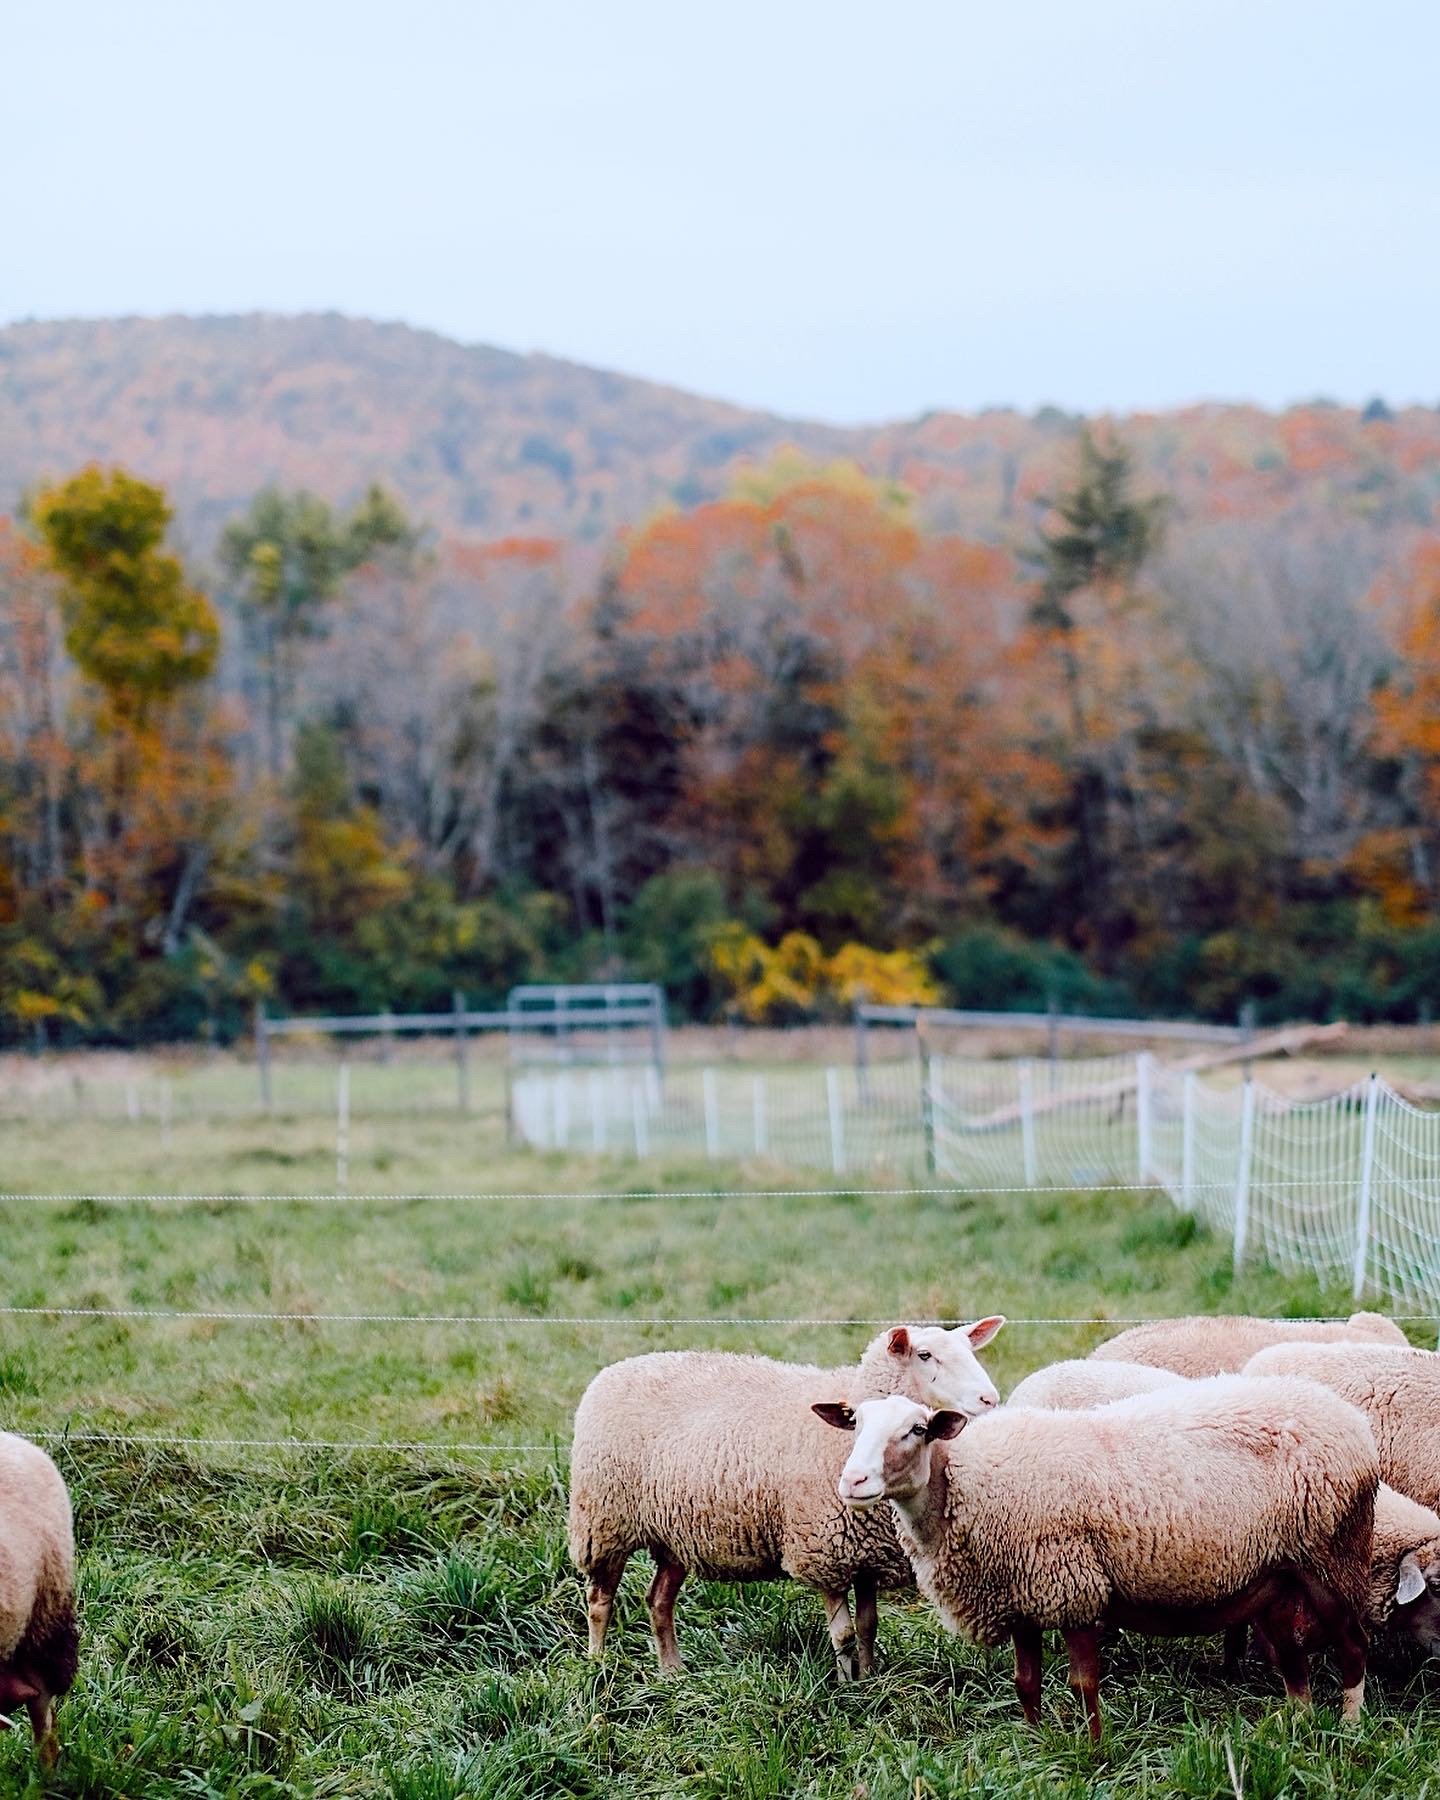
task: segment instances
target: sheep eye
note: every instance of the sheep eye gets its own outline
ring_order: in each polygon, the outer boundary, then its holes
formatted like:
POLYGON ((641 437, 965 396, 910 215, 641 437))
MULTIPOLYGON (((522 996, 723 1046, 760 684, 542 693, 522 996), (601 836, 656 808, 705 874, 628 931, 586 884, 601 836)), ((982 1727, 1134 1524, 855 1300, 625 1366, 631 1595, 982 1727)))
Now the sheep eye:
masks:
POLYGON ((925 1428, 924 1424, 917 1424, 911 1428, 909 1435, 914 1436, 919 1436, 924 1434, 925 1428))
POLYGON ((917 1352, 918 1360, 924 1362, 928 1362, 932 1360, 932 1353, 922 1350, 917 1352))

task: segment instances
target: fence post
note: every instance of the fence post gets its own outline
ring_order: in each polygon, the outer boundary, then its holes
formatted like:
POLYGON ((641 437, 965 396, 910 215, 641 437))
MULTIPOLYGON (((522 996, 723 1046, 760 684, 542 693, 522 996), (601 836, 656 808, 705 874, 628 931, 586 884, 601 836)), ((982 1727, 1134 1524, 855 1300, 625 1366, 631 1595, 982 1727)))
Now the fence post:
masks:
POLYGON ((554 1099, 555 1148, 569 1149, 570 1107, 570 1091, 568 1070, 556 1070, 554 1099))
POLYGON ((1186 1071, 1183 1080, 1181 1169, 1181 1206, 1186 1211, 1194 1211, 1194 1145, 1196 1076, 1194 1071, 1186 1071))
POLYGON ((863 991, 856 994, 853 1011, 856 1071, 859 1097, 862 1104, 868 1103, 868 1030, 864 1011, 865 997, 863 991))
POLYGON ((933 1177, 937 1171, 934 1112, 929 1046, 921 1027, 917 1020, 917 1039, 919 1047, 921 1082, 921 1122, 925 1172, 933 1177))
POLYGON ((717 1160, 720 1154, 718 1104, 715 1071, 707 1067, 702 1073, 702 1086, 706 1155, 709 1160, 717 1160))
POLYGON ((602 1092, 602 1075, 593 1069, 588 1075, 588 1092, 591 1126, 592 1148, 597 1153, 603 1152, 606 1146, 605 1115, 602 1092))
POLYGON ((1033 1073, 1030 1059, 1021 1062, 1018 1070, 1024 1177, 1026 1188, 1032 1188, 1036 1185, 1037 1169, 1033 1091, 1033 1073))
POLYGON ((125 1089, 126 1101, 126 1113, 129 1121, 136 1122, 140 1119, 141 1113, 137 1083, 133 1080, 127 1080, 125 1089))
POLYGON ((350 1113, 350 1067, 348 1057, 341 1056, 337 1074, 336 1158, 336 1190, 341 1195, 348 1193, 349 1135, 350 1113))
POLYGON ((1248 1227, 1250 1174, 1255 1102, 1254 1081, 1247 1077, 1243 1089, 1240 1144, 1235 1194, 1233 1252, 1233 1271, 1238 1276, 1242 1266, 1247 1243, 1248 1227))
POLYGON ((388 1005, 382 1016, 381 1062, 387 1066, 392 1061, 395 1037, 392 1013, 388 1005))
POLYGON ((162 1079, 160 1086, 159 1103, 162 1152, 168 1154, 172 1146, 172 1135, 173 1087, 170 1079, 162 1079))
POLYGON ((1047 1057, 1052 1067, 1052 1087, 1054 1083, 1054 1065, 1058 1062, 1059 1050, 1059 1020, 1060 1008, 1057 996, 1052 991, 1047 997, 1047 1057))
POLYGON ((1152 1140, 1151 1091, 1152 1059, 1150 1053, 1141 1051, 1137 1056, 1136 1077, 1137 1153, 1138 1182, 1142 1187, 1147 1181, 1152 1162, 1152 1140))
POLYGON ((263 1000, 255 1003, 255 1038, 262 1110, 268 1114, 273 1111, 273 1100, 270 1059, 270 1049, 267 1011, 263 1000))
POLYGON ((1378 1104, 1378 1077, 1372 1071, 1367 1085, 1364 1114, 1352 1293, 1357 1302, 1362 1295, 1366 1281, 1372 1200, 1376 1123, 1378 1104))
POLYGON ((636 1083, 631 1087, 633 1129, 635 1154, 637 1158, 642 1160, 649 1155, 649 1146, 648 1120, 644 1095, 640 1084, 636 1083))
POLYGON ((470 1091, 468 1057, 468 1043, 465 1022, 466 1003, 464 994, 456 988, 452 996, 454 1023, 458 1103, 461 1114, 470 1111, 470 1091))
POLYGON ((665 1003, 663 991, 658 989, 652 997, 651 1035, 652 1057, 659 1078, 663 1080, 665 1069, 666 1047, 666 1028, 665 1003))
POLYGON ((826 1070, 826 1085, 832 1170, 837 1174, 843 1173, 845 1164, 845 1154, 839 1073, 838 1069, 829 1066, 826 1070))
POLYGON ((753 1080, 753 1093, 752 1097, 754 1149, 757 1155, 763 1155, 768 1147, 768 1124, 766 1110, 766 1089, 764 1075, 756 1075, 753 1080))

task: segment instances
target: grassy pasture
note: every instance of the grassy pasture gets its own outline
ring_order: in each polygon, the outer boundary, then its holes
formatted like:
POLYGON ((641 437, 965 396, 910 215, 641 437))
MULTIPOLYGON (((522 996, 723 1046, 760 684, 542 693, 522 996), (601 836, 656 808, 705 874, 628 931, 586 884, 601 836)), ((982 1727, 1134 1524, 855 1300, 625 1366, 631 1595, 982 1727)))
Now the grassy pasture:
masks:
MULTIPOLYGON (((598 1365, 641 1348, 710 1343, 839 1363, 857 1352, 865 1327, 725 1325, 727 1317, 879 1317, 1002 1310, 1017 1318, 1345 1308, 1344 1296, 1256 1267, 1232 1286, 1228 1251, 1159 1199, 1134 1194, 765 1198, 756 1188, 823 1186, 777 1167, 549 1158, 508 1149, 493 1105, 469 1118, 437 1111, 356 1110, 348 1202, 225 1199, 331 1190, 334 1136, 323 1116, 175 1118, 163 1145, 153 1120, 0 1121, 5 1188, 38 1197, 7 1206, 5 1305, 503 1315, 504 1325, 0 1318, 0 1421, 13 1428, 194 1436, 422 1441, 413 1453, 227 1451, 72 1442, 56 1450, 78 1503, 85 1643, 81 1681, 61 1717, 67 1752, 50 1792, 79 1795, 222 1796, 727 1796, 1193 1795, 1420 1794, 1440 1766, 1440 1672, 1399 1659, 1377 1665, 1370 1717, 1350 1731, 1324 1706, 1306 1718, 1282 1712, 1266 1675, 1222 1684, 1216 1645, 1119 1643, 1108 1658, 1109 1737, 1097 1756, 1080 1738, 1061 1667, 1051 1662, 1044 1728, 1020 1727, 1004 1657, 949 1641, 919 1604, 885 1606, 877 1680, 837 1690, 818 1602, 795 1589, 687 1586, 679 1607, 690 1678, 658 1681, 644 1624, 642 1558, 627 1576, 607 1664, 585 1662, 579 1585, 564 1556, 564 1440, 575 1399, 598 1365), (118 1204, 37 1196, 104 1192, 205 1193, 214 1200, 118 1204), (385 1191, 523 1191, 524 1201, 394 1200, 385 1191)), ((985 1358, 1001 1382, 1100 1339, 1102 1324, 1011 1327, 985 1358)), ((0 1736, 0 1793, 39 1794, 25 1732, 0 1736)))

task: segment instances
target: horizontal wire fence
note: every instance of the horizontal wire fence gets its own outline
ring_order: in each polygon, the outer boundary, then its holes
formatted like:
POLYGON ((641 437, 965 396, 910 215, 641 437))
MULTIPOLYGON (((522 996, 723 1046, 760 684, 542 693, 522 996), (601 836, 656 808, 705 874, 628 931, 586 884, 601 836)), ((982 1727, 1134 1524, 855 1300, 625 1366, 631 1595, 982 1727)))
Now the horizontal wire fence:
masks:
MULTIPOLYGON (((25 1434, 54 1448, 83 1450, 87 1446, 146 1452, 279 1452, 310 1457, 372 1455, 424 1461, 462 1463, 543 1456, 556 1464, 562 1463, 571 1446, 559 1434, 540 1441, 499 1442, 283 1436, 195 1435, 177 1432, 113 1430, 82 1424, 57 1428, 27 1429, 25 1434)), ((588 1318, 353 1314, 308 1316, 316 1323, 436 1324, 568 1326, 786 1326, 819 1329, 884 1326, 894 1322, 895 1315, 860 1318, 779 1317, 588 1318)), ((240 1322, 289 1322, 295 1315, 257 1312, 227 1313, 90 1308, 4 1308, 3 1312, 97 1318, 228 1319, 240 1322)), ((1091 1315, 1007 1317, 1007 1329, 1086 1328, 1106 1331, 1155 1322, 1165 1315, 1091 1315)), ((1395 1314, 1396 1322, 1436 1326, 1433 1313, 1395 1314)), ((1340 1315, 1325 1315, 1287 1323, 1337 1323, 1340 1315)), ((911 1324, 950 1322, 911 1318, 911 1324)))
POLYGON ((728 1069, 674 1070, 663 1080, 654 1068, 532 1073, 517 1079, 512 1094, 514 1128, 522 1140, 540 1149, 649 1156, 663 1154, 725 1159, 764 1157, 841 1176, 851 1171, 940 1176, 963 1192, 1161 1187, 1182 1208, 1231 1238, 1236 1268, 1251 1254, 1350 1285, 1357 1298, 1368 1289, 1402 1303, 1440 1306, 1440 1112, 1418 1109, 1376 1075, 1321 1101, 1293 1101, 1253 1080, 1226 1090, 1146 1054, 1073 1060, 970 1061, 928 1054, 909 1063, 750 1074, 728 1069))

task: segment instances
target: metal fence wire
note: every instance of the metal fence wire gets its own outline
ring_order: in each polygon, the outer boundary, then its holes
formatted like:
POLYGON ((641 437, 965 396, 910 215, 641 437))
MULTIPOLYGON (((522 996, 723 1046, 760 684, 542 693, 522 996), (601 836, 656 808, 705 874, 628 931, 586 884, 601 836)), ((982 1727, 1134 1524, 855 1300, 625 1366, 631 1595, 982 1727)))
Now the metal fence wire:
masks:
POLYGON ((1420 1308, 1440 1305, 1440 1112, 1417 1108, 1376 1075, 1320 1101, 1294 1101, 1253 1079, 1226 1089, 1146 1054, 1085 1059, 973 1061, 937 1055, 861 1068, 771 1071, 632 1068, 530 1072, 512 1086, 513 1127, 519 1139, 537 1148, 644 1157, 666 1153, 729 1161, 754 1157, 844 1174, 939 1178, 961 1189, 1153 1187, 1230 1239, 1237 1268, 1250 1254, 1350 1285, 1357 1299, 1367 1291, 1420 1308))

